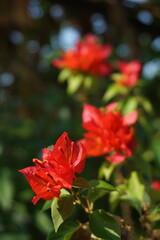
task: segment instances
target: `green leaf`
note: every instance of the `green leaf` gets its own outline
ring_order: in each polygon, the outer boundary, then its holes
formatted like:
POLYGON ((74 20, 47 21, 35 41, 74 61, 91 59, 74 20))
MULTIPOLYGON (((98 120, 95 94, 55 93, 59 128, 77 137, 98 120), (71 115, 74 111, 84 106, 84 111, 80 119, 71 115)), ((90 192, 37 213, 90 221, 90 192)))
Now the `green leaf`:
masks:
POLYGON ((112 84, 106 91, 103 97, 103 101, 108 101, 110 100, 117 95, 120 94, 124 95, 128 93, 128 89, 126 87, 115 84, 112 84))
POLYGON ((119 196, 120 192, 119 194, 119 191, 112 191, 114 192, 110 192, 109 197, 109 204, 111 212, 114 212, 120 201, 119 196))
POLYGON ((151 218, 153 222, 156 221, 160 220, 160 204, 158 204, 153 210, 151 213, 151 218))
POLYGON ((139 177, 137 173, 138 172, 133 171, 131 174, 129 179, 128 182, 127 187, 128 185, 128 193, 132 195, 130 196, 133 196, 138 199, 138 200, 142 202, 144 193, 144 185, 140 182, 139 177))
POLYGON ((91 180, 90 182, 89 180, 90 187, 91 185, 92 190, 97 189, 99 189, 104 190, 108 192, 111 191, 115 191, 116 189, 116 188, 104 181, 100 180, 91 180))
POLYGON ((85 76, 87 77, 84 77, 84 80, 83 85, 85 89, 90 89, 92 87, 93 81, 93 77, 89 76, 85 76))
POLYGON ((87 180, 81 177, 77 178, 73 181, 73 187, 78 188, 85 188, 90 189, 90 186, 87 180))
POLYGON ((43 211, 47 210, 52 207, 51 206, 53 200, 54 199, 50 200, 45 201, 45 202, 42 208, 42 212, 43 211))
POLYGON ((61 190, 60 196, 61 198, 65 198, 71 195, 71 193, 67 190, 63 188, 61 190))
POLYGON ((89 190, 88 195, 89 200, 93 202, 102 197, 105 195, 106 195, 107 192, 114 191, 116 190, 113 186, 101 180, 91 180, 89 183, 91 187, 91 190, 89 190))
POLYGON ((59 228, 58 232, 57 233, 54 231, 53 231, 48 235, 47 240, 67 240, 71 239, 71 238, 73 234, 78 228, 79 227, 78 223, 74 222, 65 221, 59 228))
POLYGON ((142 203, 144 199, 144 192, 145 188, 143 184, 140 181, 137 172, 133 171, 130 176, 126 183, 127 190, 126 191, 126 195, 121 196, 121 199, 124 200, 128 201, 128 202, 140 212, 141 211, 142 203))
POLYGON ((123 114, 127 114, 135 110, 136 108, 137 110, 138 102, 138 101, 136 97, 129 97, 125 103, 125 105, 123 107, 123 114))
POLYGON ((153 108, 151 103, 147 98, 139 96, 138 99, 139 102, 147 113, 152 114, 153 114, 153 108))
POLYGON ((99 169, 98 175, 99 176, 97 177, 102 179, 103 177, 107 180, 109 180, 112 173, 114 169, 117 165, 117 163, 108 163, 106 160, 101 166, 99 169))
POLYGON ((95 210, 94 212, 89 215, 89 219, 90 229, 92 233, 96 236, 105 240, 120 240, 120 227, 116 220, 112 217, 107 214, 106 213, 104 210, 98 209, 100 210, 95 210))
POLYGON ((72 71, 66 68, 62 69, 58 77, 58 81, 60 82, 64 82, 66 80, 73 74, 72 71))
POLYGON ((70 216, 73 210, 73 198, 74 197, 70 196, 69 197, 61 199, 62 200, 55 198, 54 197, 51 207, 51 214, 54 225, 55 231, 56 233, 59 227, 63 222, 64 220, 70 216))
POLYGON ((82 74, 75 74, 77 75, 73 75, 68 78, 68 83, 67 92, 68 94, 72 94, 76 92, 82 83, 84 78, 82 74))

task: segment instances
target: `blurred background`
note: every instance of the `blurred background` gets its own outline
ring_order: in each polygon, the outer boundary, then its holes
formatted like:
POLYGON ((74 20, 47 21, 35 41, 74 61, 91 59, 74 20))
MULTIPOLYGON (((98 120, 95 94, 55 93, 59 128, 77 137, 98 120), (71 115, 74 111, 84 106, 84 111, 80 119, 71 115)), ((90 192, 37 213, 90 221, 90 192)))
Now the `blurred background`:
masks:
MULTIPOLYGON (((148 151, 150 158, 156 157, 156 164, 160 169, 160 105, 160 4, 159 0, 62 0, 44 0, 1 0, 0 15, 0 110, 0 240, 43 240, 52 228, 50 213, 40 211, 44 201, 39 202, 35 208, 31 201, 33 194, 26 180, 17 170, 32 165, 32 158, 41 158, 41 149, 55 142, 63 131, 67 131, 72 139, 76 140, 82 137, 81 122, 81 115, 82 105, 80 99, 66 94, 66 84, 57 84, 58 69, 54 68, 51 63, 53 59, 57 57, 59 49, 65 50, 74 46, 77 40, 88 33, 93 33, 104 43, 110 43, 113 47, 113 59, 133 60, 138 59, 143 62, 142 77, 146 83, 144 95, 149 98, 153 105, 155 117, 150 123, 153 127, 152 151, 148 151)), ((96 168, 97 164, 96 160, 91 170, 83 174, 90 178, 96 177, 96 168)), ((98 96, 94 101, 99 101, 98 96)))

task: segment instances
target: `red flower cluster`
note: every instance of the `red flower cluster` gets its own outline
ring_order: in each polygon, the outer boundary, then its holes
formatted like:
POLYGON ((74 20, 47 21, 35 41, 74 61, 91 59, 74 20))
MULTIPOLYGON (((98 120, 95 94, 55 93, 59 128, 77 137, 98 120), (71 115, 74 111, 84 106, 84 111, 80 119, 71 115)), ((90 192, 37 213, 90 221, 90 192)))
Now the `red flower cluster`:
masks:
POLYGON ((60 189, 64 188, 71 189, 73 180, 76 178, 75 173, 81 173, 84 167, 85 162, 86 152, 82 144, 80 143, 75 143, 69 139, 68 134, 64 132, 57 141, 52 150, 46 149, 48 148, 43 149, 42 161, 37 159, 33 159, 35 166, 25 168, 19 171, 23 173, 26 177, 32 189, 36 195, 32 201, 35 205, 39 199, 42 198, 46 200, 50 200, 54 197, 60 198, 60 189))
POLYGON ((121 73, 120 77, 117 82, 118 84, 126 86, 133 87, 135 86, 138 80, 140 74, 141 68, 141 64, 138 60, 134 60, 136 61, 133 61, 129 63, 128 63, 124 61, 120 61, 119 66, 120 71, 121 73))
POLYGON ((155 180, 151 183, 151 187, 156 190, 159 191, 160 191, 160 181, 159 180, 155 180))
POLYGON ((71 49, 67 51, 68 52, 62 54, 62 58, 53 61, 53 65, 59 68, 68 68, 71 70, 76 70, 90 73, 96 75, 100 76, 104 76, 110 73, 111 69, 111 65, 104 60, 111 54, 112 49, 110 45, 103 45, 98 44, 94 36, 90 34, 85 37, 85 39, 77 42, 76 47, 75 49, 71 49))
POLYGON ((131 113, 124 116, 120 115, 120 111, 115 111, 116 103, 112 103, 105 108, 99 109, 93 106, 89 105, 84 105, 83 114, 82 113, 83 123, 82 127, 88 131, 88 132, 84 134, 84 139, 80 140, 84 145, 86 149, 89 156, 99 156, 105 154, 110 154, 106 158, 112 162, 120 162, 124 160, 127 156, 131 156, 135 147, 134 129, 129 126, 136 122, 138 116, 137 111, 131 113))

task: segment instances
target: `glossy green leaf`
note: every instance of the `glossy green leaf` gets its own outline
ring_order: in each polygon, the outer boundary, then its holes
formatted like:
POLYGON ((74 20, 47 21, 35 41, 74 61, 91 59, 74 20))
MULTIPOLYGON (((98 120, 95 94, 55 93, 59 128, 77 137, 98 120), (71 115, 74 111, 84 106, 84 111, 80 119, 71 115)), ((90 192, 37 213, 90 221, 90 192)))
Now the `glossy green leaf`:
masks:
POLYGON ((89 200, 93 202, 102 197, 107 193, 111 191, 115 191, 116 189, 111 185, 101 180, 91 180, 89 183, 91 187, 91 190, 89 190, 88 195, 89 200))
POLYGON ((89 189, 90 187, 90 186, 87 180, 81 177, 77 178, 73 181, 73 187, 78 188, 85 188, 89 189))
POLYGON ((56 233, 59 227, 63 222, 64 220, 70 216, 73 210, 73 198, 74 197, 70 196, 69 197, 61 199, 62 200, 55 198, 54 199, 51 206, 51 214, 54 225, 55 231, 56 233))
POLYGON ((89 184, 93 190, 95 189, 99 189, 104 190, 108 192, 110 191, 114 191, 117 189, 115 187, 111 185, 104 181, 100 180, 92 180, 88 182, 90 183, 89 184))
POLYGON ((94 212, 89 215, 89 223, 91 232, 96 236, 105 240, 119 240, 120 238, 120 227, 116 220, 112 217, 107 214, 106 213, 104 210, 98 209, 100 210, 95 210, 94 212))
POLYGON ((48 235, 47 240, 67 240, 71 239, 71 238, 73 234, 78 228, 79 227, 78 223, 74 222, 64 221, 66 222, 63 222, 61 226, 59 228, 58 232, 53 231, 48 235))

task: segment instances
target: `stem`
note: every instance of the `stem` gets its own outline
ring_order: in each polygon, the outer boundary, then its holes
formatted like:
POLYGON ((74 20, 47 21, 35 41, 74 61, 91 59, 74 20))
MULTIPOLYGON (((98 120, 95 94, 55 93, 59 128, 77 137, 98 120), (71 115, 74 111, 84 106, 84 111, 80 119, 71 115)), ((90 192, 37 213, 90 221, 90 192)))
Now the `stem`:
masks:
POLYGON ((72 189, 71 191, 73 196, 74 196, 75 200, 75 204, 76 203, 82 206, 82 207, 86 213, 92 213, 93 207, 93 203, 89 201, 90 200, 86 197, 83 197, 83 198, 83 199, 82 199, 79 194, 72 189), (84 199, 85 201, 85 204, 83 200, 84 199))

